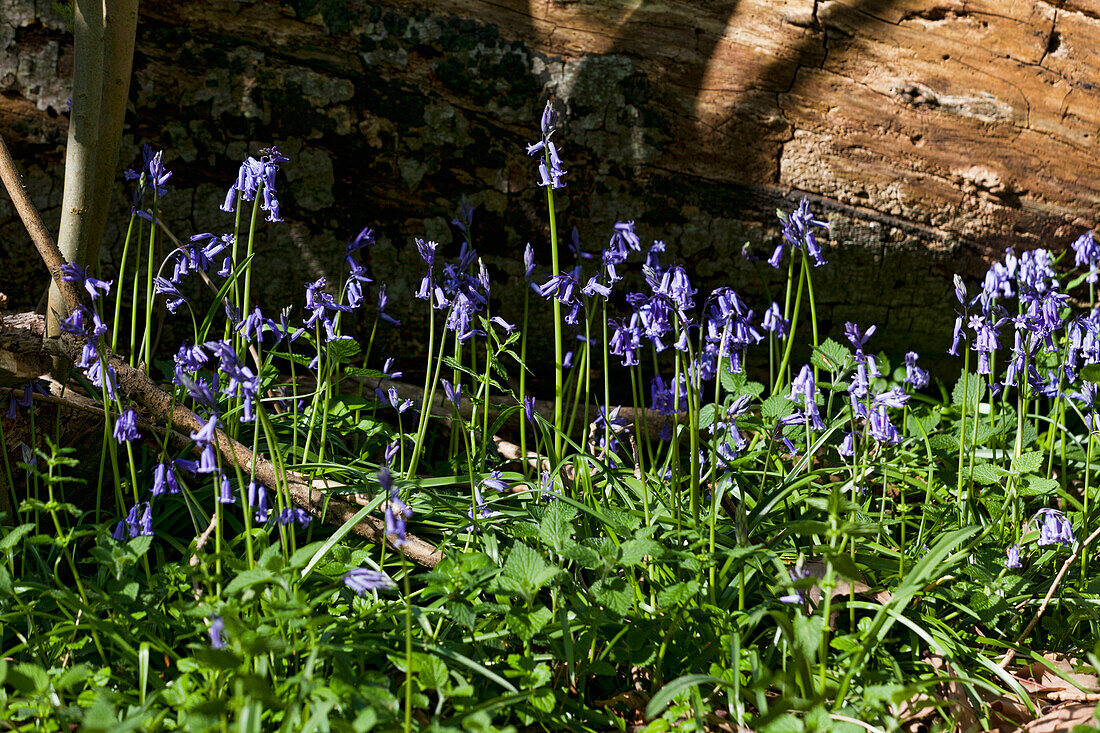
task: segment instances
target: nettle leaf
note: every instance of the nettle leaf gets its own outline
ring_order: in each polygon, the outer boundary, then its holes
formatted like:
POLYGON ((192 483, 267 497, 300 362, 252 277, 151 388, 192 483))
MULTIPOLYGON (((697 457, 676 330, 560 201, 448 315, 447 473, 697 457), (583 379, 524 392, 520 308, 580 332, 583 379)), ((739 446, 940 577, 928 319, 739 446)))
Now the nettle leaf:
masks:
POLYGON ((762 403, 762 415, 765 423, 774 423, 793 412, 794 408, 793 404, 784 395, 778 394, 773 394, 762 403))
POLYGON ((1023 474, 1036 472, 1041 468, 1045 456, 1043 452, 1039 451, 1032 451, 1013 458, 1011 466, 1011 472, 1018 474, 1023 474))
POLYGON ((1026 485, 1020 487, 1020 494, 1025 496, 1040 495, 1054 495, 1059 489, 1060 485, 1057 480, 1040 476, 1028 476, 1026 485))
POLYGON ((699 414, 698 425, 700 429, 704 429, 712 425, 715 421, 716 410, 714 403, 708 403, 701 408, 699 414))
POLYGON ((980 375, 962 372, 952 391, 952 404, 961 408, 965 406, 968 413, 973 414, 976 410, 984 390, 984 381, 980 375))
POLYGON ((610 612, 620 616, 625 616, 633 606, 633 591, 624 579, 616 576, 612 576, 598 581, 592 585, 590 590, 596 602, 604 607, 610 612))
POLYGON ((556 500, 550 504, 538 527, 538 535, 544 544, 560 554, 568 544, 572 543, 573 520, 577 514, 577 508, 556 500))
POLYGON ((1008 475, 1007 471, 1000 467, 992 464, 978 464, 973 467, 972 475, 975 482, 985 485, 995 485, 1000 483, 1004 477, 1008 475))
POLYGON ((586 545, 577 543, 566 545, 562 553, 563 557, 574 562, 587 569, 594 570, 599 569, 603 564, 600 553, 586 545))
POLYGON ((522 608, 514 609, 505 615, 505 622, 508 628, 525 642, 529 642, 552 618, 553 614, 548 607, 542 606, 533 610, 522 608))
POLYGON ((632 567, 641 564, 644 557, 649 556, 655 559, 662 554, 663 548, 658 542, 647 538, 636 538, 623 543, 620 549, 620 555, 619 562, 622 567, 632 567))
POLYGON ((740 396, 744 394, 749 394, 755 397, 759 397, 765 391, 765 386, 758 382, 750 382, 744 372, 736 372, 732 373, 725 369, 720 370, 720 376, 722 387, 727 391, 736 396, 740 396))
POLYGON ((820 615, 805 616, 801 614, 796 614, 793 620, 794 634, 797 647, 802 653, 805 659, 812 660, 816 658, 821 642, 825 619, 820 615))
POLYGON ((824 342, 814 349, 811 359, 813 365, 835 374, 839 373, 852 357, 851 350, 828 337, 824 342))
POLYGON ((350 337, 344 337, 329 342, 325 344, 325 356, 330 360, 334 362, 341 362, 348 361, 353 357, 361 353, 361 347, 359 343, 350 337))
POLYGON ((551 567, 544 559, 540 553, 521 542, 517 542, 512 548, 503 568, 503 578, 514 581, 527 589, 532 595, 557 576, 559 572, 558 568, 551 567))
POLYGON ((657 608, 663 611, 672 609, 681 606, 697 596, 700 588, 698 581, 693 580, 677 583, 666 588, 659 593, 657 597, 657 608))

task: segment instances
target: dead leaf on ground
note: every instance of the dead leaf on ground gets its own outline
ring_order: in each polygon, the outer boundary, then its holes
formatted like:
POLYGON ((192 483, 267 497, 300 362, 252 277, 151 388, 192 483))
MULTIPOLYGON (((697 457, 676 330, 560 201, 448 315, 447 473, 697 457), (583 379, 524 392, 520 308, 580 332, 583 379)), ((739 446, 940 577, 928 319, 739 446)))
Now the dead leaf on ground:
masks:
POLYGON ((1070 730, 1076 725, 1086 725, 1094 723, 1093 713, 1096 707, 1095 703, 1079 702, 1061 703, 1045 712, 1042 716, 1019 729, 1020 733, 1062 733, 1070 730))
POLYGON ((1029 692, 1043 697, 1053 702, 1100 702, 1100 682, 1096 675, 1074 671, 1082 665, 1078 660, 1055 654, 1048 653, 1043 655, 1046 664, 1036 662, 1024 667, 1016 677, 1025 684, 1029 692))

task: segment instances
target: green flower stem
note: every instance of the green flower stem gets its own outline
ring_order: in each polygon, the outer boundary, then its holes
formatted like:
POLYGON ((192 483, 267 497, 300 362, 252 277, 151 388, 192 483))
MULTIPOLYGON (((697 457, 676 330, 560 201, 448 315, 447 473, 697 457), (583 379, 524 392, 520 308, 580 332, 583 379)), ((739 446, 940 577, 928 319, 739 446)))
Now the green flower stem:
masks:
POLYGON ((112 327, 111 347, 112 351, 117 352, 118 346, 118 334, 121 317, 121 310, 126 272, 126 268, 135 220, 139 219, 135 213, 131 213, 123 248, 117 281, 115 288, 115 301, 114 316, 112 327))
MULTIPOLYGON (((526 358, 530 293, 530 287, 525 287, 524 292, 524 302, 520 348, 520 367, 519 382, 520 404, 523 405, 527 397, 526 380, 528 371, 526 358)), ((522 460, 521 465, 525 479, 530 478, 530 469, 527 459, 527 419, 520 419, 520 443, 522 460)))
MULTIPOLYGON (((562 447, 563 439, 565 390, 563 385, 564 377, 561 305, 557 298, 552 299, 554 331, 555 383, 554 416, 554 463, 559 461, 563 458, 562 447)), ((547 202, 550 230, 551 266, 553 278, 559 276, 560 272, 555 204, 552 186, 546 186, 547 202)), ((544 155, 545 165, 550 166, 548 150, 544 155)))
MULTIPOLYGON (((771 394, 777 394, 789 381, 788 369, 793 346, 795 342, 795 335, 797 324, 797 317, 800 310, 802 297, 806 276, 806 268, 801 268, 794 303, 793 311, 784 310, 789 324, 789 329, 786 339, 786 345, 781 362, 776 374, 776 381, 772 385, 771 394)), ((791 272, 788 277, 793 277, 793 254, 792 257, 791 272)), ((790 294, 788 285, 787 299, 789 303, 790 294)))

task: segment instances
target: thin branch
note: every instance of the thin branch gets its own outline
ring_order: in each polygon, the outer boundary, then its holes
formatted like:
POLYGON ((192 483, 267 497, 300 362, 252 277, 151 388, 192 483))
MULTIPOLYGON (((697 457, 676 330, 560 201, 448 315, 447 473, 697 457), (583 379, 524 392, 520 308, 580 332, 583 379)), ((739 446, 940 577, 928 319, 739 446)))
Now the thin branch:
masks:
POLYGON ((6 144, 0 135, 0 177, 12 201, 53 281, 59 288, 66 307, 69 312, 73 311, 81 301, 79 293, 73 283, 62 280, 61 266, 65 261, 36 208, 27 193, 25 185, 6 144))

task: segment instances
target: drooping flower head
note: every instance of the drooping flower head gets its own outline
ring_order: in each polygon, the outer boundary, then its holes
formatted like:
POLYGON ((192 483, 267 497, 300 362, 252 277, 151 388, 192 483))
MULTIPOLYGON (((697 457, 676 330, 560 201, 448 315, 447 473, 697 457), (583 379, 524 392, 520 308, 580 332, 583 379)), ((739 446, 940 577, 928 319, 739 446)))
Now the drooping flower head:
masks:
POLYGON ((767 262, 774 268, 779 267, 787 245, 793 249, 804 249, 806 254, 814 260, 815 267, 825 264, 821 248, 816 239, 813 232, 814 227, 819 228, 830 229, 827 222, 815 219, 809 210, 809 200, 804 197, 799 203, 796 209, 788 215, 784 212, 777 210, 777 215, 783 224, 782 239, 767 262))
POLYGON ((387 590, 395 587, 393 580, 384 572, 363 568, 353 568, 342 576, 342 580, 346 586, 357 594, 362 595, 369 591, 387 590))
POLYGON ((1073 544, 1074 538, 1070 521, 1061 511, 1049 508, 1042 508, 1034 515, 1031 521, 1037 525, 1040 533, 1038 545, 1043 546, 1054 544, 1060 544, 1067 547, 1073 544))
POLYGON ((542 154, 542 160, 539 164, 539 185, 559 189, 566 185, 562 179, 566 172, 561 167, 562 163, 559 156, 558 151, 551 137, 555 129, 556 114, 551 102, 547 101, 541 119, 540 124, 542 135, 540 140, 527 146, 526 151, 528 155, 542 154))

